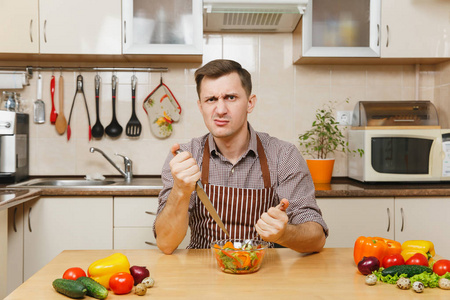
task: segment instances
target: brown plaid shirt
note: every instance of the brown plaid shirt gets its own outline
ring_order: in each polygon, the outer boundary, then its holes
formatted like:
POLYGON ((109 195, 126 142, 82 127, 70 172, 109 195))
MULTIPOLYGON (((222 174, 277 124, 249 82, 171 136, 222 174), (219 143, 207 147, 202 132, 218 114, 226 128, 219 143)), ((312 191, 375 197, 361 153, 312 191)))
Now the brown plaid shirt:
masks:
MULTIPOLYGON (((283 198, 288 199, 290 204, 287 210, 290 224, 298 224, 310 221, 317 222, 324 228, 324 232, 328 235, 328 228, 322 217, 321 212, 315 200, 315 191, 311 176, 305 161, 298 150, 293 144, 280 140, 265 133, 257 132, 249 125, 250 135, 250 143, 247 151, 234 165, 229 161, 218 151, 212 137, 209 133, 201 137, 192 139, 189 143, 179 145, 183 151, 189 151, 200 167, 203 159, 203 150, 205 142, 209 143, 211 154, 209 184, 239 188, 262 189, 264 186, 260 164, 257 152, 256 134, 260 137, 268 162, 272 186, 279 201, 283 198)), ((163 188, 159 195, 159 201, 158 214, 164 207, 173 185, 173 180, 170 169, 169 163, 173 156, 170 152, 162 169, 163 188)), ((189 208, 192 209, 197 195, 195 191, 191 195, 189 208)))

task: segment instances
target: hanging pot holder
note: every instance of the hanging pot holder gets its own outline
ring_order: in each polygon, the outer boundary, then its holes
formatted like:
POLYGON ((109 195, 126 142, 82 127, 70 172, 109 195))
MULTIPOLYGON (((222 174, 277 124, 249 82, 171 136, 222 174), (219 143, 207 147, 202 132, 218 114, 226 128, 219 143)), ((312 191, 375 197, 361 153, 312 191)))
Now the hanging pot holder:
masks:
POLYGON ((175 97, 167 86, 163 82, 161 77, 160 84, 147 96, 143 103, 143 107, 148 117, 151 130, 154 135, 160 138, 167 138, 172 134, 173 128, 173 122, 179 121, 181 112, 181 108, 175 97))

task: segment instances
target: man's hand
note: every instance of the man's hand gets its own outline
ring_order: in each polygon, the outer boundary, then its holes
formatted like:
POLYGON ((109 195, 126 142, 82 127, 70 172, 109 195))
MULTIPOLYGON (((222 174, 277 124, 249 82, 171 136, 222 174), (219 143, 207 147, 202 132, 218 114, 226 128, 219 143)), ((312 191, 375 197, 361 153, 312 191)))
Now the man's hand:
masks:
POLYGON ((190 195, 194 191, 196 182, 200 178, 201 174, 199 167, 196 161, 189 152, 182 152, 178 154, 175 152, 180 148, 179 144, 175 144, 171 147, 171 151, 175 157, 169 163, 174 181, 174 185, 173 189, 176 190, 179 195, 190 195))
POLYGON ((277 207, 272 207, 266 212, 262 214, 260 218, 257 222, 255 226, 256 230, 263 240, 270 242, 275 242, 279 241, 284 234, 286 230, 288 221, 288 217, 285 211, 289 205, 288 199, 282 199, 277 207))

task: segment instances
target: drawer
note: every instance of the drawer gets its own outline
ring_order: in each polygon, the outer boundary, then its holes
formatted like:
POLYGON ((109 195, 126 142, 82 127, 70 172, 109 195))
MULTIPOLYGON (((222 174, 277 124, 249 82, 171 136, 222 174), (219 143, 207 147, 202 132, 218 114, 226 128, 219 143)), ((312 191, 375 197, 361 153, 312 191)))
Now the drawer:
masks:
MULTIPOLYGON (((114 228, 114 249, 157 249, 156 241, 154 237, 152 227, 144 227, 134 228, 122 227, 120 228, 114 228)), ((190 231, 189 229, 185 238, 179 246, 178 249, 184 249, 188 246, 190 239, 190 231)))
POLYGON ((158 205, 158 197, 114 197, 114 227, 152 227, 155 219, 158 205))

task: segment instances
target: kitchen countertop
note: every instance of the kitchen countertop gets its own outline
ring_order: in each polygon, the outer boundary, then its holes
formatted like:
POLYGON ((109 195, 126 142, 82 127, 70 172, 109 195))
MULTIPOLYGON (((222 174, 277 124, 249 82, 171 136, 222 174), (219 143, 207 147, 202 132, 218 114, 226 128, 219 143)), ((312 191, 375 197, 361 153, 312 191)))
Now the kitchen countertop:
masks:
MULTIPOLYGON (((335 177, 330 184, 316 184, 316 198, 349 197, 413 197, 450 196, 450 182, 430 183, 363 183, 344 177, 335 177)), ((132 185, 124 185, 119 188, 112 188, 112 186, 91 186, 83 188, 78 187, 74 188, 61 186, 48 188, 44 187, 37 188, 19 187, 13 188, 9 185, 4 184, 0 186, 0 194, 6 195, 4 199, 8 198, 12 195, 16 195, 16 197, 5 201, 0 199, 0 209, 4 209, 12 206, 40 196, 150 196, 157 197, 162 187, 162 182, 159 184, 160 178, 154 177, 141 177, 135 178, 132 185)), ((40 178, 63 178, 59 177, 46 176, 48 177, 31 177, 30 180, 40 178)), ((84 179, 81 177, 68 177, 74 179, 84 179)))
MULTIPOLYGON (((219 270, 214 257, 210 249, 192 250, 178 250, 171 255, 166 255, 158 250, 72 250, 64 251, 9 295, 4 300, 23 299, 70 299, 54 291, 51 284, 55 278, 60 278, 67 268, 78 266, 86 270, 92 262, 118 252, 125 254, 128 258, 131 265, 146 266, 155 282, 154 287, 148 289, 145 297, 153 299, 227 299, 231 298, 242 299, 382 299, 433 299, 448 299, 450 291, 437 288, 426 288, 422 294, 418 295, 411 290, 400 290, 396 286, 379 282, 374 286, 367 286, 363 275, 359 274, 353 260, 353 250, 349 248, 325 248, 322 252, 314 254, 300 254, 290 249, 269 249, 258 272, 251 274, 240 275, 224 273, 219 270)), ((123 295, 116 295, 110 292, 107 299, 126 299, 139 297, 133 294, 123 295)))

